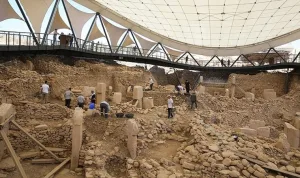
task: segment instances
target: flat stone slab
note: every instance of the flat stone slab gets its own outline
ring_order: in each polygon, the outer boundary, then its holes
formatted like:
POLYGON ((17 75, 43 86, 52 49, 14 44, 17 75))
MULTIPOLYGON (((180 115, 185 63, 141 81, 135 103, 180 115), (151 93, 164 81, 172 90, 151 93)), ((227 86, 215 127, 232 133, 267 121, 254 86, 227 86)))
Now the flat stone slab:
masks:
POLYGON ((19 155, 20 158, 23 159, 33 158, 39 156, 40 156, 40 152, 36 151, 36 152, 31 151, 33 152, 21 152, 19 155))

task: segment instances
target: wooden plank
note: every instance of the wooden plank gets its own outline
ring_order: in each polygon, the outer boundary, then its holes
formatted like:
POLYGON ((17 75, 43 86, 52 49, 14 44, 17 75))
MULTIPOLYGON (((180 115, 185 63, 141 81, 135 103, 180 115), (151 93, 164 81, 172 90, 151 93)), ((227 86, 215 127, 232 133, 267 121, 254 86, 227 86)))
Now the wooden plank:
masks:
POLYGON ((2 123, 0 124, 0 128, 3 129, 11 120, 15 118, 15 114, 17 113, 15 113, 8 118, 2 123))
POLYGON ((63 152, 67 150, 68 149, 60 148, 50 147, 46 147, 47 149, 53 152, 63 152))
POLYGON ((52 164, 59 163, 57 160, 53 159, 35 159, 31 160, 31 163, 34 164, 52 164))
POLYGON ((7 147, 9 152, 13 159, 20 173, 23 178, 27 178, 27 176, 19 160, 19 159, 16 154, 6 134, 4 130, 2 130, 1 131, 0 130, 1 136, 7 147))
POLYGON ((240 157, 246 159, 251 162, 261 166, 263 168, 268 169, 272 171, 278 172, 285 175, 288 175, 289 178, 300 178, 300 175, 298 174, 297 174, 290 172, 278 169, 268 166, 264 163, 263 165, 261 162, 261 161, 256 160, 243 155, 239 153, 235 153, 235 155, 240 157))
POLYGON ((18 128, 23 132, 35 142, 46 151, 55 159, 60 162, 63 160, 61 159, 54 154, 53 152, 48 149, 41 143, 32 136, 25 130, 13 120, 11 122, 18 128))
POLYGON ((65 165, 70 161, 70 158, 65 159, 61 164, 60 164, 56 167, 49 173, 43 178, 48 178, 52 177, 53 173, 54 174, 58 171, 65 165))

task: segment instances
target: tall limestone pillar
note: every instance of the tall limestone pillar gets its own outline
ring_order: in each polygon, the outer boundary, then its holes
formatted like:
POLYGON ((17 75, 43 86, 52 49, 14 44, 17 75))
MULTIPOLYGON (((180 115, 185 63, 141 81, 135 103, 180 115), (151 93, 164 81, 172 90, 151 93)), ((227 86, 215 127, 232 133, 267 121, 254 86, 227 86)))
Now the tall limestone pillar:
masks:
POLYGON ((99 104, 103 101, 105 101, 106 97, 106 84, 104 83, 97 83, 96 92, 96 104, 99 105, 101 105, 99 104))
POLYGON ((71 161, 71 165, 70 169, 73 170, 78 167, 79 155, 82 144, 82 138, 83 130, 82 126, 83 122, 83 111, 81 108, 77 107, 76 106, 75 111, 72 120, 73 121, 72 136, 72 146, 71 161))
POLYGON ((235 96, 236 82, 236 76, 233 76, 231 80, 231 98, 234 98, 235 96))
POLYGON ((137 148, 137 136, 139 131, 138 126, 135 120, 133 119, 131 119, 127 121, 126 129, 126 133, 128 137, 127 142, 127 147, 129 151, 131 158, 134 159, 136 158, 137 148))
POLYGON ((142 108, 142 104, 143 100, 142 101, 143 97, 143 87, 141 86, 134 86, 133 91, 133 99, 134 99, 138 100, 138 104, 137 106, 138 108, 142 108))

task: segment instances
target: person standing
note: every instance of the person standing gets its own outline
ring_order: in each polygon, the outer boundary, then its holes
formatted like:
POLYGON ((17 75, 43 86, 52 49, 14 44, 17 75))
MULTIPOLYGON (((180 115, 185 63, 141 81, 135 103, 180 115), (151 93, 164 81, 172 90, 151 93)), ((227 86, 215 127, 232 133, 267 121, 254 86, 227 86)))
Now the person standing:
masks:
POLYGON ((73 41, 73 36, 70 32, 69 34, 69 38, 70 38, 69 44, 70 42, 69 46, 70 44, 70 47, 72 47, 73 41))
POLYGON ((42 98, 42 103, 46 103, 44 104, 48 103, 48 96, 50 87, 49 86, 47 81, 45 81, 45 83, 41 86, 42 98))
POLYGON ((81 107, 83 109, 85 101, 85 99, 83 95, 81 94, 77 97, 78 107, 81 107))
POLYGON ((191 105, 191 109, 193 109, 193 105, 195 104, 196 109, 197 107, 197 98, 195 92, 192 92, 190 97, 191 105))
POLYGON ((105 118, 108 118, 108 113, 110 109, 110 106, 108 102, 104 101, 103 100, 100 104, 100 108, 101 116, 103 116, 103 112, 104 110, 105 118))
POLYGON ((94 51, 94 44, 95 44, 93 40, 91 43, 91 51, 94 51))
POLYGON ((168 118, 173 118, 172 109, 173 111, 173 100, 171 96, 169 94, 168 96, 168 100, 167 103, 168 101, 167 107, 168 105, 168 118))
POLYGON ((57 35, 58 35, 57 29, 54 30, 53 39, 53 45, 55 45, 57 39, 57 35))
POLYGON ((96 95, 94 91, 91 91, 91 95, 92 94, 90 98, 90 99, 92 103, 96 103, 96 95))
POLYGON ((187 65, 188 60, 188 56, 186 56, 186 60, 185 62, 187 65))
POLYGON ((227 63, 227 67, 230 67, 230 60, 228 59, 227 63))
POLYGON ((186 93, 190 94, 189 93, 190 89, 190 84, 188 80, 186 80, 185 83, 186 93))
POLYGON ((153 90, 153 86, 154 82, 152 78, 150 76, 149 80, 150 78, 149 82, 150 86, 150 90, 153 90))
POLYGON ((73 95, 72 90, 71 92, 71 88, 69 88, 65 93, 65 106, 69 108, 71 108, 70 103, 71 105, 71 99, 73 95))
POLYGON ((177 86, 179 94, 181 94, 182 96, 184 88, 180 85, 182 84, 180 84, 177 86))

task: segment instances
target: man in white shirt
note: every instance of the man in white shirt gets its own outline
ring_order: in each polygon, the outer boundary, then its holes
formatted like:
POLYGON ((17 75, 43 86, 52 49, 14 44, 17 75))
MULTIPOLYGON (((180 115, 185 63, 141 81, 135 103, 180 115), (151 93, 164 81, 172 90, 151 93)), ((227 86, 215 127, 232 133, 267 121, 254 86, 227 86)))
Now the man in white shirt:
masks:
POLYGON ((173 118, 172 110, 173 108, 173 100, 171 96, 169 94, 168 99, 168 118, 173 118))
POLYGON ((73 94, 71 90, 71 88, 69 88, 65 93, 65 106, 69 108, 71 108, 70 103, 71 105, 71 101, 73 94))
POLYGON ((150 85, 150 90, 153 90, 153 86, 154 82, 152 78, 150 76, 149 80, 150 79, 149 83, 150 85))
POLYGON ((78 103, 78 107, 81 107, 83 109, 85 101, 85 99, 83 95, 81 94, 80 94, 77 99, 78 103))
POLYGON ((48 99, 49 89, 50 88, 48 84, 47 85, 47 81, 45 81, 45 83, 41 86, 42 98, 42 103, 46 103, 44 104, 48 103, 48 99))
POLYGON ((177 87, 179 89, 179 93, 182 94, 183 94, 183 91, 184 89, 181 85, 180 83, 177 87))
POLYGON ((55 45, 57 39, 57 35, 58 35, 57 29, 54 30, 53 39, 53 45, 55 45))

